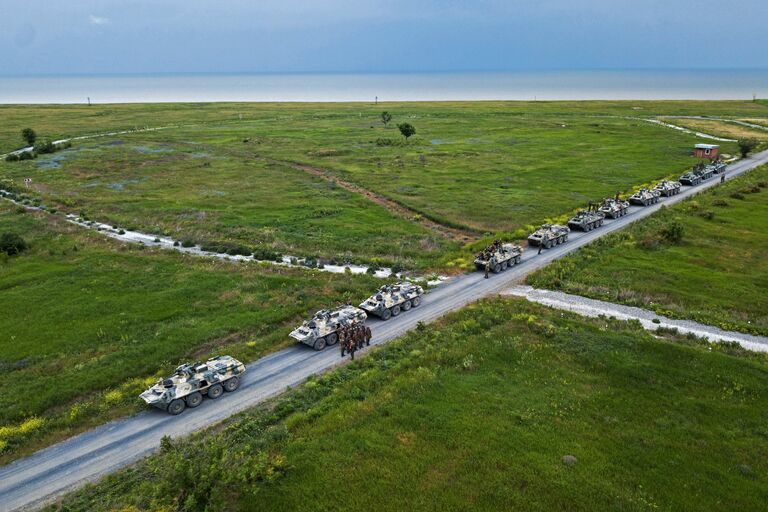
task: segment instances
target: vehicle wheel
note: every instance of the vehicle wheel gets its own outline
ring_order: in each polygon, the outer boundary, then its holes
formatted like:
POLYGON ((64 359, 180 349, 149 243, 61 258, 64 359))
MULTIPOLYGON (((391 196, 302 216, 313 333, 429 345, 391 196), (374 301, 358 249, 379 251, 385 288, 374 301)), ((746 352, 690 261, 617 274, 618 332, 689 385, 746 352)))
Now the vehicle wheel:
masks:
POLYGON ((405 301, 402 305, 401 307, 403 311, 407 311, 411 309, 412 306, 410 301, 405 301))
POLYGON ((323 350, 325 348, 326 344, 326 339, 323 337, 317 338, 313 345, 314 350, 319 351, 323 350))
POLYGON ((194 392, 185 398, 186 405, 190 408, 194 408, 198 406, 202 403, 203 399, 201 392, 194 392))
POLYGON ((552 245, 550 241, 548 241, 544 244, 544 248, 546 249, 549 249, 552 245))
POLYGON ((227 380, 223 383, 224 390, 227 392, 232 392, 236 390, 239 386, 239 378, 235 376, 227 380))
POLYGON ((217 383, 212 385, 208 389, 207 395, 209 399, 216 399, 220 397, 223 393, 223 389, 222 385, 217 383))
POLYGON ((381 315, 382 320, 386 321, 387 320, 392 316, 390 309, 384 309, 381 315))
POLYGON ((392 316, 397 316, 400 314, 401 310, 400 306, 396 306, 398 305, 394 306, 391 309, 392 316))
POLYGON ((516 256, 515 259, 515 264, 519 264, 521 260, 521 256, 516 256))
POLYGON ((501 263, 501 269, 502 271, 507 269, 508 265, 508 263, 509 262, 505 261, 501 263))
POLYGON ((501 270, 501 265, 499 264, 495 264, 493 267, 492 272, 496 274, 498 274, 501 270))
POLYGON ((413 297, 415 298, 411 299, 411 303, 412 307, 417 307, 419 306, 421 302, 421 298, 419 297, 413 297))
POLYGON ((329 346, 335 345, 338 341, 338 336, 336 333, 332 333, 326 336, 326 344, 329 346))
POLYGON ((180 399, 174 399, 168 406, 167 410, 169 414, 173 415, 177 415, 184 411, 186 406, 184 401, 180 399))

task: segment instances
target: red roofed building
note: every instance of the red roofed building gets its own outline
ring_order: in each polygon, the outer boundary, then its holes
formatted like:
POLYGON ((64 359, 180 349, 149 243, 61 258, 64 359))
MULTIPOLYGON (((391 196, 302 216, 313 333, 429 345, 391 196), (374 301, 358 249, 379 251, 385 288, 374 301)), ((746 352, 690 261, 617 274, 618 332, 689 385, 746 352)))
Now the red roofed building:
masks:
POLYGON ((694 156, 698 158, 703 158, 716 159, 718 155, 719 151, 719 146, 710 144, 696 144, 694 150, 694 156))

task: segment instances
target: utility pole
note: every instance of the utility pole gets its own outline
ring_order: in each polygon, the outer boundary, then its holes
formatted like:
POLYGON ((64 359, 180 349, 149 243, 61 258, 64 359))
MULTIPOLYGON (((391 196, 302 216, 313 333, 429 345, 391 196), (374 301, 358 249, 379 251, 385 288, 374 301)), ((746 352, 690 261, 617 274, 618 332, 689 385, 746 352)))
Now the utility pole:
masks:
POLYGON ((375 105, 379 104, 378 103, 378 96, 375 96, 375 105))
POLYGON ((91 105, 90 97, 87 97, 87 100, 88 106, 92 106, 91 105))

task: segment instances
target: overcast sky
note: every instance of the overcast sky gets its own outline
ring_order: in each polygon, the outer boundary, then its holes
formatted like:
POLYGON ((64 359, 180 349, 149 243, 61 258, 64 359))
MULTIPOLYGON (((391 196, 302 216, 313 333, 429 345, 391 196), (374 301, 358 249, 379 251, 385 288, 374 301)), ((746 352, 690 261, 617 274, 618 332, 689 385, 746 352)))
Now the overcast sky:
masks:
POLYGON ((255 72, 438 71, 625 68, 768 68, 768 0, 410 0, 17 0, 0 0, 0 75, 187 72, 255 72))

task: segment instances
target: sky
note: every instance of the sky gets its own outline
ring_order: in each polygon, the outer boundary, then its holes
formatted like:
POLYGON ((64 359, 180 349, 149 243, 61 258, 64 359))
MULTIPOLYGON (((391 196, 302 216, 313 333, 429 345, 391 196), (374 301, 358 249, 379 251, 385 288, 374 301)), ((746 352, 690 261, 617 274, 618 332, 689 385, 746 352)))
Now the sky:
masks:
POLYGON ((768 32, 763 25, 768 17, 768 0, 422 0, 53 0, 0 0, 0 75, 160 73, 240 73, 500 71, 556 69, 768 68, 768 32))

